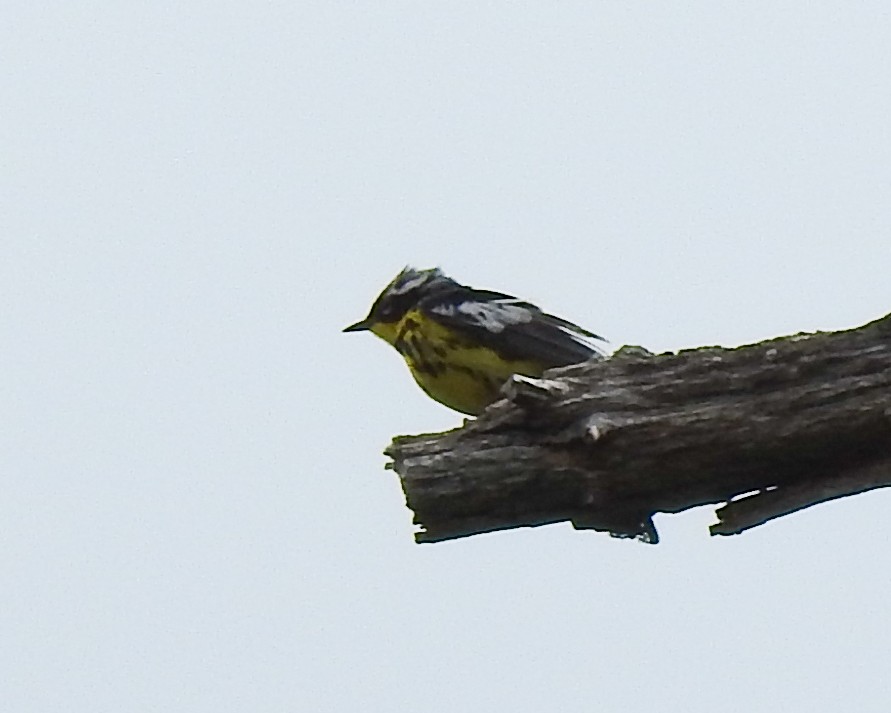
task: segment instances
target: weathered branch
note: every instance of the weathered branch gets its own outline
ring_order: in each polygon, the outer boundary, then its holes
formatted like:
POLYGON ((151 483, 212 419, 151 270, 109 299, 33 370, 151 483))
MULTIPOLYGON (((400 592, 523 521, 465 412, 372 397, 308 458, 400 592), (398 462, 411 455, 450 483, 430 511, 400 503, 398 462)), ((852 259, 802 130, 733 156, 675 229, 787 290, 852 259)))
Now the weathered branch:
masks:
POLYGON ((540 380, 516 378, 504 386, 505 399, 492 405, 478 418, 451 432, 395 438, 388 451, 420 530, 417 541, 437 541, 502 529, 569 521, 575 526, 656 543, 658 539, 651 517, 657 512, 674 513, 705 504, 723 503, 711 534, 734 534, 817 503, 891 484, 891 319, 891 315, 854 330, 785 337, 734 349, 709 347, 656 356, 638 348, 624 348, 609 359, 553 370, 540 380))

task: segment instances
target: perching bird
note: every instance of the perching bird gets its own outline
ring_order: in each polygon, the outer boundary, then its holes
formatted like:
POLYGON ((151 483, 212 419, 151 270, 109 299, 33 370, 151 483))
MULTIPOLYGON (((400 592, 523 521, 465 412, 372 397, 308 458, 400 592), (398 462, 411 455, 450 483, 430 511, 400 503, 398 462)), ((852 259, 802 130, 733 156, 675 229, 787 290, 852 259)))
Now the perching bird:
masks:
POLYGON ((534 305, 502 293, 471 288, 448 278, 439 269, 417 270, 407 266, 379 295, 366 318, 344 329, 348 332, 369 330, 396 348, 404 358, 416 382, 432 398, 457 411, 475 416, 499 397, 500 388, 514 373, 537 378, 547 369, 603 357, 603 352, 596 344, 602 338, 560 318, 547 314, 534 305))

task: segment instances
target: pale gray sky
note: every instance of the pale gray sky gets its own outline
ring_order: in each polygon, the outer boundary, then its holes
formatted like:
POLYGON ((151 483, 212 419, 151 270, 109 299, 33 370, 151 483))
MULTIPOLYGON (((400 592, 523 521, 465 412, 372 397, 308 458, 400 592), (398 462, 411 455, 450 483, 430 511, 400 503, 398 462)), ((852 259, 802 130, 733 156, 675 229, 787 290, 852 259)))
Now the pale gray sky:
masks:
POLYGON ((794 331, 851 327, 891 311, 891 12, 887 3, 185 2, 12 3, 0 30, 0 230, 0 389, 0 700, 8 711, 424 711, 428 713, 565 710, 620 711, 888 711, 890 493, 879 492, 812 509, 734 539, 708 539, 709 509, 657 519, 663 541, 657 548, 555 526, 417 547, 395 475, 383 470, 382 450, 393 435, 446 429, 461 419, 417 390, 396 353, 369 335, 341 335, 403 264, 439 265, 462 282, 518 294, 611 339, 659 350, 754 341, 794 331))

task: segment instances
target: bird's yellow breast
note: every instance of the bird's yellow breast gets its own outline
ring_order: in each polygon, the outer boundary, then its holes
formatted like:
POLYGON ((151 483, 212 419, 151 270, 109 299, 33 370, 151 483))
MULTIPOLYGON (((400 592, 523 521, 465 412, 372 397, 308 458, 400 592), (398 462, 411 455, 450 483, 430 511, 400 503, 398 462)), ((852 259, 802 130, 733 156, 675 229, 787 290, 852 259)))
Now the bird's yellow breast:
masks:
POLYGON ((475 416, 499 397, 500 387, 515 373, 539 378, 544 370, 545 366, 529 361, 507 360, 492 349, 471 343, 416 310, 411 310, 396 324, 375 324, 370 330, 396 348, 404 358, 416 382, 432 398, 455 410, 475 416))

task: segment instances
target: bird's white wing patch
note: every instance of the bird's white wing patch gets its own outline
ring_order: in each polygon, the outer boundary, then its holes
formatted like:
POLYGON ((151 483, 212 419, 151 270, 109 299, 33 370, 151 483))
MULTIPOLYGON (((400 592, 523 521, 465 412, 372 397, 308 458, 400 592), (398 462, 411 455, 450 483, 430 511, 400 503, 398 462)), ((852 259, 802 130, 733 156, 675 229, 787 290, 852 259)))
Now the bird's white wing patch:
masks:
POLYGON ((504 330, 507 326, 529 322, 533 319, 533 315, 528 308, 505 300, 498 300, 490 302, 463 302, 452 308, 464 316, 469 318, 479 325, 491 332, 498 333, 504 330))
POLYGON ((431 312, 444 316, 449 317, 453 317, 456 312, 456 308, 454 304, 439 304, 441 305, 436 305, 431 308, 431 312))

